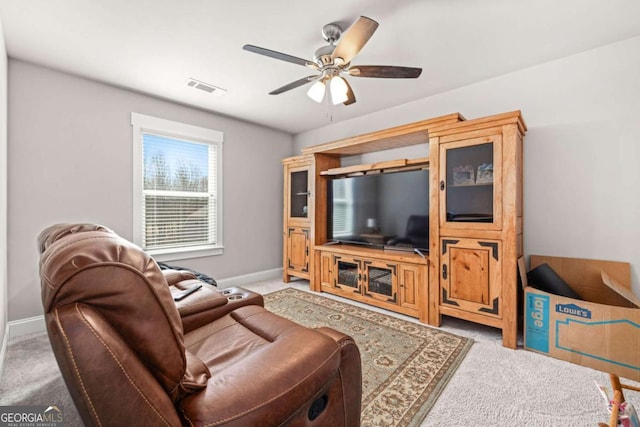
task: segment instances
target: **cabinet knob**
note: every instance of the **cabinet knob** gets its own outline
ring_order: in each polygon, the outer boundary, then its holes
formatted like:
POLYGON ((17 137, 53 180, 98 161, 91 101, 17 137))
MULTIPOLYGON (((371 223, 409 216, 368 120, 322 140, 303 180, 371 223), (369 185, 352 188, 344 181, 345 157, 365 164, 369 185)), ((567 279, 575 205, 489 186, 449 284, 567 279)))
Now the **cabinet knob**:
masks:
POLYGON ((445 184, 444 180, 441 180, 440 183, 440 187, 439 187, 442 192, 445 188, 445 184))
POLYGON ((442 269, 442 275, 443 279, 447 280, 447 265, 445 264, 443 264, 442 269))

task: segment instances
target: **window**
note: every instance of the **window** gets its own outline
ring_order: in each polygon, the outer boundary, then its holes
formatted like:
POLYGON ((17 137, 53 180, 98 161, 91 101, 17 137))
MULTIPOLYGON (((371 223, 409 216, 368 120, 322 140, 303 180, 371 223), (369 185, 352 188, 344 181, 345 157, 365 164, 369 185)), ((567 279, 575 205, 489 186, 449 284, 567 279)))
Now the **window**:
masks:
POLYGON ((353 201, 353 181, 348 179, 335 179, 333 183, 333 238, 340 237, 351 236, 354 232, 354 221, 353 214, 354 210, 353 201))
POLYGON ((221 167, 223 132, 217 131, 134 113, 131 114, 131 122, 133 129, 134 164, 133 169, 133 204, 134 242, 158 260, 172 260, 222 254, 222 176, 221 167))

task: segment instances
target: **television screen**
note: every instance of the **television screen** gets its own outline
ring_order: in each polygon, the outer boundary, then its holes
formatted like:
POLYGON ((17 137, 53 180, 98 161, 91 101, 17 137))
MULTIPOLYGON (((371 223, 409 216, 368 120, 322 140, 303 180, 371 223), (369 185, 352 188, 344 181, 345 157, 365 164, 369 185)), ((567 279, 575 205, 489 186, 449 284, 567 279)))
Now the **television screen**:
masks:
POLYGON ((338 242, 359 244, 410 250, 418 249, 422 252, 429 252, 429 175, 428 170, 393 172, 334 179, 328 187, 328 229, 329 239, 338 242))

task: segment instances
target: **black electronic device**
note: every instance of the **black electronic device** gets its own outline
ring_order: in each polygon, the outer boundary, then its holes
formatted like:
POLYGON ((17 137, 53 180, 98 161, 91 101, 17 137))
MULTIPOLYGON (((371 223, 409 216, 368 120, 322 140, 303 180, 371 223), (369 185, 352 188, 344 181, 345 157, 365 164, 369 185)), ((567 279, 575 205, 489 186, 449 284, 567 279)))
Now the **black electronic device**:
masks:
POLYGON ((409 250, 417 249, 426 254, 429 250, 429 171, 425 169, 389 173, 387 172, 333 179, 328 187, 328 202, 327 221, 328 239, 337 242, 395 249, 405 248, 409 250))
POLYGON ((171 293, 174 300, 174 301, 178 301, 181 300, 192 293, 197 291, 198 290, 202 287, 202 284, 195 284, 185 289, 181 289, 176 287, 171 287, 171 293))

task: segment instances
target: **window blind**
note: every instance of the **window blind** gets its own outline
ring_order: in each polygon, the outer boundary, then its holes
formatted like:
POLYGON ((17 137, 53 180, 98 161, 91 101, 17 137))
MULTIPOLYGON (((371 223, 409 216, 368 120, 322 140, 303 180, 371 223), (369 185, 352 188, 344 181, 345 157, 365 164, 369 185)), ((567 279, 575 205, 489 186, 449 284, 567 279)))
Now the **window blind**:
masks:
POLYGON ((217 193, 216 176, 217 154, 216 145, 180 139, 149 133, 143 133, 142 144, 144 166, 142 175, 143 181, 142 215, 143 225, 142 245, 145 250, 210 245, 216 245, 216 207, 217 193))
POLYGON ((333 192, 334 190, 333 211, 333 237, 347 236, 354 233, 353 226, 353 217, 352 182, 345 180, 334 181, 333 192))

